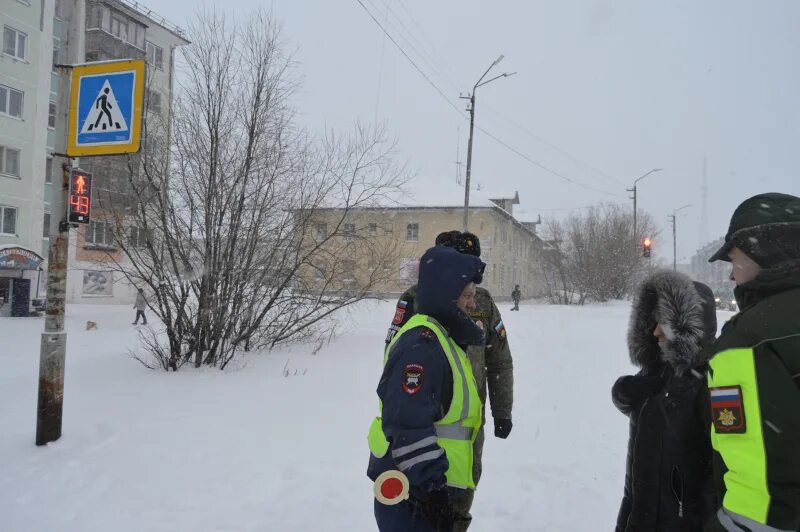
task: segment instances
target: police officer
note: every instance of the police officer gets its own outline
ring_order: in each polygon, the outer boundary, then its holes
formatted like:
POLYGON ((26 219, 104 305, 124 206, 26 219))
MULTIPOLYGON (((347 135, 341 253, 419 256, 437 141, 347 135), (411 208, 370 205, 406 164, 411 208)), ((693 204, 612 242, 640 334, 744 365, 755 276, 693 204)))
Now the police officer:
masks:
MULTIPOLYGON (((499 311, 487 289, 476 286, 475 302, 477 307, 470 312, 470 317, 485 331, 486 343, 470 345, 466 350, 478 385, 478 390, 482 403, 486 404, 487 385, 494 425, 494 435, 499 438, 507 438, 512 428, 511 416, 513 400, 513 363, 508 343, 506 331, 499 311)), ((436 245, 451 247, 462 253, 480 257, 480 242, 477 236, 469 232, 450 231, 441 233, 436 237, 436 245)), ((417 287, 412 285, 399 299, 394 318, 387 334, 386 342, 388 346, 395 334, 417 311, 416 305, 417 287)), ((469 489, 466 497, 458 500, 455 508, 457 513, 455 528, 457 532, 467 531, 471 520, 470 510, 475 492, 469 489)), ((482 472, 482 451, 484 440, 483 426, 481 426, 474 448, 473 476, 477 485, 482 472)))
POLYGON ((717 490, 722 506, 706 527, 706 531, 800 531, 800 198, 784 194, 770 193, 755 196, 744 201, 734 212, 723 246, 709 261, 724 260, 732 263, 731 279, 737 283, 734 292, 740 312, 725 324, 713 350, 708 377, 712 421, 711 438, 715 454, 715 476, 717 490))
POLYGON ((473 445, 481 425, 482 407, 475 380, 464 347, 483 343, 483 332, 467 313, 475 309, 475 283, 481 281, 484 265, 477 257, 459 253, 447 247, 436 246, 422 256, 415 304, 418 313, 403 325, 392 340, 384 358, 384 369, 377 391, 382 407, 382 415, 373 422, 369 435, 370 457, 367 476, 374 480, 387 471, 398 470, 406 476, 410 487, 410 498, 395 505, 386 504, 376 497, 375 514, 379 530, 383 532, 452 532, 456 513, 454 504, 465 497, 475 486, 471 465, 473 461, 473 445))

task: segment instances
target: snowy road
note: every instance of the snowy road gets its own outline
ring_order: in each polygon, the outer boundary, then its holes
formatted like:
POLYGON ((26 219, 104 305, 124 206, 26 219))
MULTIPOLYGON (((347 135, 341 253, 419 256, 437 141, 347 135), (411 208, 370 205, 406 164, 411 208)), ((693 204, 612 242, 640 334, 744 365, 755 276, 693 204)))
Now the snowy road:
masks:
MULTIPOLYGON (((42 319, 0 319, 0 531, 373 531, 371 484, 366 477, 366 430, 377 409, 374 390, 380 373, 382 344, 393 310, 393 303, 368 303, 349 313, 355 325, 315 356, 307 347, 251 357, 231 371, 187 370, 172 374, 147 370, 129 356, 137 341, 130 308, 73 306, 68 309, 68 347, 63 438, 45 449, 34 446, 39 337, 43 326, 42 319), (86 320, 98 321, 99 331, 84 331, 86 320)), ((628 421, 611 406, 609 389, 617 376, 630 370, 624 345, 628 305, 616 304, 581 308, 522 305, 520 313, 503 310, 515 363, 516 389, 513 432, 507 441, 488 438, 484 454, 484 475, 475 499, 473 531, 596 531, 612 529, 621 492, 628 421)))

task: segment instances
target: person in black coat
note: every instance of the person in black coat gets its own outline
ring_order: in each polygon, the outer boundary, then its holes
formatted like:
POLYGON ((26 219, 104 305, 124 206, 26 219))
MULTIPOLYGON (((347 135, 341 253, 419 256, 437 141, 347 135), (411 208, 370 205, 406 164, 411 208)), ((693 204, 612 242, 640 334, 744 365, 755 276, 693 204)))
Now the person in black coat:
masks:
POLYGON ((614 405, 631 419, 624 492, 616 528, 616 532, 682 532, 701 531, 705 522, 716 510, 712 471, 712 451, 709 429, 711 421, 708 406, 706 347, 713 342, 717 328, 714 295, 708 287, 676 272, 660 271, 650 276, 640 287, 634 300, 628 333, 628 343, 631 361, 641 369, 636 375, 620 377, 613 386, 612 395, 614 405))

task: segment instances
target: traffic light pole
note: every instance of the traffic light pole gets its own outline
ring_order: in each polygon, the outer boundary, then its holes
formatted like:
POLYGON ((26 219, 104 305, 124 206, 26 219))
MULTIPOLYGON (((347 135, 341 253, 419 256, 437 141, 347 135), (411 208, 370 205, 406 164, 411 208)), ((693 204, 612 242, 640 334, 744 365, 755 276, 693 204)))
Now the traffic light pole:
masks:
MULTIPOLYGON (((69 227, 67 209, 69 204, 68 195, 72 160, 64 153, 54 153, 54 162, 62 159, 61 188, 57 188, 58 181, 54 179, 51 203, 51 219, 46 296, 46 308, 45 329, 41 336, 36 433, 35 443, 38 447, 57 440, 61 437, 64 388, 64 375, 67 337, 64 326, 69 234, 69 227)), ((66 97, 62 98, 62 107, 67 109, 65 115, 69 117, 69 108, 72 66, 58 64, 54 65, 61 73, 60 93, 66 97)), ((65 128, 64 146, 66 146, 68 133, 65 128)))
POLYGON ((68 242, 69 238, 69 225, 66 219, 67 196, 70 168, 66 161, 62 166, 61 190, 53 196, 52 212, 57 216, 64 216, 63 220, 59 222, 55 240, 51 240, 49 251, 47 281, 47 301, 45 331, 41 337, 36 437, 36 445, 40 446, 59 439, 61 435, 62 424, 64 376, 67 336, 64 329, 68 242))

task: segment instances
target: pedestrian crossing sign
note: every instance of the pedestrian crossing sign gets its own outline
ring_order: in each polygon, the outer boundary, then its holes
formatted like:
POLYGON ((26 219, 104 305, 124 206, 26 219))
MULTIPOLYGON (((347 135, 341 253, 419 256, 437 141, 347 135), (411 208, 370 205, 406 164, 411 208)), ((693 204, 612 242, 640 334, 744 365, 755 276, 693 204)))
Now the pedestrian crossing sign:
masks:
POLYGON ((125 60, 93 63, 76 66, 72 68, 72 85, 68 126, 67 153, 69 157, 134 153, 139 150, 142 116, 145 69, 145 60, 125 60))

